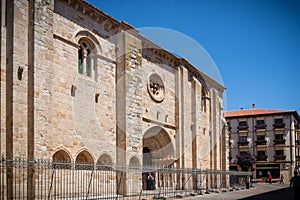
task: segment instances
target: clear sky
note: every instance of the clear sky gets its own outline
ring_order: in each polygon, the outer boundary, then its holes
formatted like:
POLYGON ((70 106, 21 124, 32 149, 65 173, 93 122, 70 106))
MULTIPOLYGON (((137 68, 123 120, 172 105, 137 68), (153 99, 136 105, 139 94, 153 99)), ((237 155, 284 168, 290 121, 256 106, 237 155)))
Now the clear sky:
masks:
MULTIPOLYGON (((176 31, 190 37, 202 46, 210 56, 220 72, 226 89, 226 101, 225 110, 248 108, 254 103, 260 108, 297 110, 300 115, 300 0, 149 0, 87 0, 93 5, 120 21, 125 21, 136 28, 157 27, 176 31)), ((152 40, 159 43, 156 38, 149 38, 152 40)), ((200 69, 204 66, 195 66, 200 69)))

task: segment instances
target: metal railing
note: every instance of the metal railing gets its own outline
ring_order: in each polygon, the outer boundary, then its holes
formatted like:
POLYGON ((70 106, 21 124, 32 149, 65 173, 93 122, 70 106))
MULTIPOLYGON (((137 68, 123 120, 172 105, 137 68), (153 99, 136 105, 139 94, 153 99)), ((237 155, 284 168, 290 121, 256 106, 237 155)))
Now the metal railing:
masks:
POLYGON ((106 165, 97 165, 81 163, 75 163, 55 162, 48 160, 6 159, 2 158, 0 165, 0 199, 101 199, 116 199, 120 198, 135 199, 175 197, 202 194, 221 191, 238 188, 246 186, 247 180, 250 180, 251 172, 238 172, 211 170, 191 169, 179 169, 164 167, 157 167, 149 166, 137 167, 106 165), (149 176, 154 177, 150 180, 149 176))

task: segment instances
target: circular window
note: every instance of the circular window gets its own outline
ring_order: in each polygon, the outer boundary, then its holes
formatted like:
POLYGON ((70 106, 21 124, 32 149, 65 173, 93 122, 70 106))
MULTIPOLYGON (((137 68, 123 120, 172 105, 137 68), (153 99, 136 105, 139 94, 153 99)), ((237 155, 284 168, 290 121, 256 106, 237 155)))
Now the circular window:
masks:
POLYGON ((148 80, 148 86, 147 84, 148 91, 153 100, 157 102, 162 102, 164 99, 165 90, 163 82, 161 78, 158 74, 151 74, 148 80))

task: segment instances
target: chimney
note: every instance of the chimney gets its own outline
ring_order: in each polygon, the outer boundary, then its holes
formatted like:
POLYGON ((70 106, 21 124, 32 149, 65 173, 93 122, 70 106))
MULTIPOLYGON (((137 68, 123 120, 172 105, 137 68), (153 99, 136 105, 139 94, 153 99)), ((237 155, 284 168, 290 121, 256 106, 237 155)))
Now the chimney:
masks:
POLYGON ((256 105, 254 104, 252 104, 252 109, 255 109, 256 107, 256 105))

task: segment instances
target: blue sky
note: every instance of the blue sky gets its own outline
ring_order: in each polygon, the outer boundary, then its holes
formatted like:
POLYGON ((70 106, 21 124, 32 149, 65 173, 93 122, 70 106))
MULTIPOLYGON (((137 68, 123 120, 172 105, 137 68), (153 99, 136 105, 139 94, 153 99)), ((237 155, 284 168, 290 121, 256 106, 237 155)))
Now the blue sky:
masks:
MULTIPOLYGON (((300 72, 300 0, 175 0, 153 0, 149 1, 137 0, 128 0, 124 1, 116 0, 87 0, 92 4, 118 20, 126 22, 137 28, 156 27, 172 30, 187 36, 201 45, 210 56, 220 72, 226 89, 226 101, 225 110, 248 108, 254 103, 260 108, 297 110, 300 114, 300 82, 299 78, 300 72)), ((166 48, 150 35, 145 35, 155 42, 166 48)), ((204 66, 197 66, 200 70, 204 66)), ((187 59, 193 64, 193 60, 187 59)), ((205 70, 209 75, 214 76, 205 70)))

